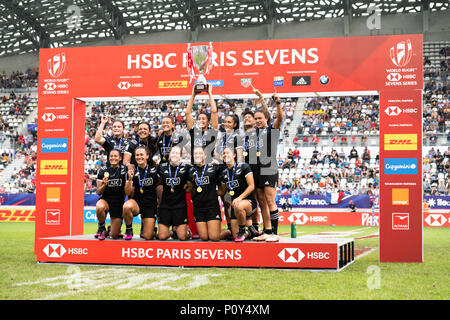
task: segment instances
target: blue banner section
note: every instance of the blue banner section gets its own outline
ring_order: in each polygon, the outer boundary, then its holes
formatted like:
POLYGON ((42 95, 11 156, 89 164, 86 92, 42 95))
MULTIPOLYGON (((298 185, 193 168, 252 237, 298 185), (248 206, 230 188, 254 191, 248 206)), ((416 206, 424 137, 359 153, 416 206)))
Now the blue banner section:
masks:
MULTIPOLYGON (((338 197, 339 202, 335 204, 329 203, 330 197, 323 195, 302 195, 298 194, 277 194, 276 199, 277 204, 280 206, 285 203, 290 203, 293 208, 347 208, 350 202, 353 201, 357 208, 371 208, 371 207, 375 200, 375 196, 361 195, 344 195, 341 199, 338 197)), ((0 205, 11 206, 35 206, 35 194, 0 194, 0 205)), ((450 196, 424 196, 424 200, 428 202, 430 209, 441 209, 450 210, 450 196)), ((99 198, 99 196, 95 194, 85 194, 84 206, 89 207, 94 207, 99 198)), ((95 217, 95 210, 92 211, 95 217)))
MULTIPOLYGON (((95 207, 93 208, 85 208, 84 211, 84 222, 87 223, 97 223, 98 221, 97 217, 96 216, 95 207)), ((134 217, 133 222, 133 224, 139 224, 141 223, 141 219, 139 214, 138 216, 134 217)), ((105 223, 110 223, 109 213, 106 218, 105 223)))

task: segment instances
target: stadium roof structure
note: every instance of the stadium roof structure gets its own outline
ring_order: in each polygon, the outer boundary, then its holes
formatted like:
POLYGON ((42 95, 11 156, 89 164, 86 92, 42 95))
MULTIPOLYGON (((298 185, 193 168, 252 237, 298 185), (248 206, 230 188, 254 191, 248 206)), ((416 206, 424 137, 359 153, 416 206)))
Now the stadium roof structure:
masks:
POLYGON ((124 36, 154 33, 164 31, 190 30, 195 33, 203 29, 226 28, 240 28, 261 25, 269 25, 331 18, 368 16, 368 7, 376 5, 382 14, 413 13, 448 10, 450 5, 448 0, 437 1, 393 0, 323 0, 307 1, 285 0, 106 0, 0 0, 0 56, 15 55, 30 52, 36 52, 41 48, 50 48, 81 45, 94 41, 109 39, 121 40, 124 36))

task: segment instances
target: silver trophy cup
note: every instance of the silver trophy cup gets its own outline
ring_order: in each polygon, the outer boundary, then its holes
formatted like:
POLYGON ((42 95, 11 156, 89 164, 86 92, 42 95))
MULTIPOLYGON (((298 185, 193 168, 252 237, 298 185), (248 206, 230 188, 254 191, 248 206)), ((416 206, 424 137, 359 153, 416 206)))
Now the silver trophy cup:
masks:
POLYGON ((205 68, 206 68, 208 61, 208 46, 204 45, 200 45, 198 46, 194 46, 190 47, 193 63, 197 68, 199 72, 198 78, 194 89, 196 93, 204 92, 208 92, 208 88, 209 84, 208 84, 204 75, 203 74, 205 68))

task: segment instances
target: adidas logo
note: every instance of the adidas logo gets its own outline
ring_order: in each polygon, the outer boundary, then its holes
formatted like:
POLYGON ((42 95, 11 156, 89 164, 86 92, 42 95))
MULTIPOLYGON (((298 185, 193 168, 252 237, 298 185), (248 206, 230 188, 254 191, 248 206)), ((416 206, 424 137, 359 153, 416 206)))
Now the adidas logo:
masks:
POLYGON ((296 83, 296 85, 305 85, 308 83, 303 79, 305 78, 300 78, 296 83))
POLYGON ((295 76, 293 77, 292 78, 292 85, 295 86, 303 86, 310 85, 311 83, 311 77, 309 76, 295 76))

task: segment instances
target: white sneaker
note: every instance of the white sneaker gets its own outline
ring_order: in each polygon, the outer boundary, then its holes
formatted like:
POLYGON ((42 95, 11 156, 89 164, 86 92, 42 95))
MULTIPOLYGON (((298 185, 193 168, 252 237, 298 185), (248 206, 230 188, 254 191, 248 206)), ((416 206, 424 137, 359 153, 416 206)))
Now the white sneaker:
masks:
POLYGON ((279 242, 279 238, 278 235, 272 234, 271 234, 264 240, 267 242, 279 242))
POLYGON ((254 241, 266 241, 266 239, 271 235, 264 233, 259 236, 255 237, 250 240, 254 241))

